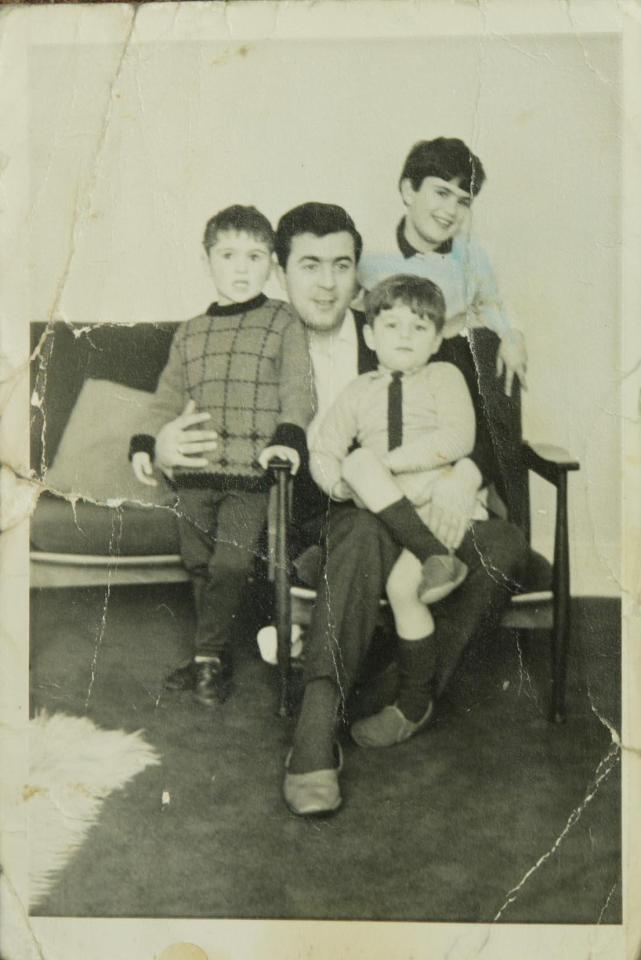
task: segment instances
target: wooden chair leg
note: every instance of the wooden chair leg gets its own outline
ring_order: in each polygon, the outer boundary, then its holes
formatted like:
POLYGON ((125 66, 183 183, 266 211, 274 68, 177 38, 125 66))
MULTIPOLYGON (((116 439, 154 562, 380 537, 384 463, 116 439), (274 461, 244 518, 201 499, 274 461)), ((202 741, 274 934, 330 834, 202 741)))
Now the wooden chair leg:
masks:
POLYGON ((553 588, 552 669, 552 694, 549 718, 552 722, 563 723, 566 718, 566 706, 565 702, 567 663, 570 628, 570 591, 567 501, 567 475, 563 474, 559 479, 557 486, 557 500, 554 555, 553 588))
POLYGON ((290 648, 291 624, 291 609, 287 531, 289 499, 289 464, 281 465, 272 464, 277 476, 277 495, 275 553, 275 594, 277 645, 277 653, 280 681, 279 716, 284 717, 290 715, 292 710, 290 648))

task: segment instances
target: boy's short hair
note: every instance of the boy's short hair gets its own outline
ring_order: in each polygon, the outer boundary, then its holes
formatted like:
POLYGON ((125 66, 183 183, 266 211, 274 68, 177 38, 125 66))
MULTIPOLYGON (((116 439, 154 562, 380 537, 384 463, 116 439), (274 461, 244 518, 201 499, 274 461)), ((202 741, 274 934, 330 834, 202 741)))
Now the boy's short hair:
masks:
POLYGON ((320 238, 333 233, 348 232, 354 240, 355 262, 359 260, 363 245, 362 238, 351 218, 343 208, 337 205, 315 202, 309 202, 291 209, 282 216, 277 226, 275 238, 275 250, 278 261, 283 270, 286 268, 294 237, 301 234, 308 233, 320 238))
POLYGON ((418 276, 397 274, 381 281, 365 295, 365 311, 367 323, 372 326, 376 318, 381 312, 391 309, 399 303, 406 305, 415 314, 432 322, 439 335, 444 327, 446 316, 446 308, 444 296, 440 288, 430 280, 418 276))
POLYGON ((231 231, 247 233, 255 239, 265 243, 271 252, 274 248, 274 231, 268 219, 253 206, 232 205, 215 214, 208 222, 205 229, 203 243, 207 255, 215 244, 219 233, 226 231, 231 231))
POLYGON ((429 141, 420 141, 413 146, 405 161, 399 181, 399 187, 405 179, 409 179, 414 190, 419 190, 426 177, 437 177, 446 181, 459 180, 461 188, 473 197, 478 194, 486 178, 485 172, 480 160, 461 139, 440 137, 429 141))

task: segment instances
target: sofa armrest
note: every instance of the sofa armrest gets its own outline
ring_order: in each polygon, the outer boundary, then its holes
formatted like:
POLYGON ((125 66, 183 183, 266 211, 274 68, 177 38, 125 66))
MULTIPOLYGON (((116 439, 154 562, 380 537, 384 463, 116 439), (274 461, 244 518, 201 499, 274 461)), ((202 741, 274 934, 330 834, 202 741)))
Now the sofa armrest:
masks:
POLYGON ((569 452, 560 447, 548 444, 531 444, 525 441, 522 446, 524 463, 527 468, 554 485, 558 485, 562 477, 566 476, 568 471, 574 471, 580 469, 580 463, 573 458, 569 452))

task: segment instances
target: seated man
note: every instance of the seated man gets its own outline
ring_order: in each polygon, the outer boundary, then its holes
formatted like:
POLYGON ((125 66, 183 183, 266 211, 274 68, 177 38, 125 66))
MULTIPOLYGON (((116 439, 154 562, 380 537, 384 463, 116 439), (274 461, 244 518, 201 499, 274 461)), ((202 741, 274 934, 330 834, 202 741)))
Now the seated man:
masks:
MULTIPOLYGON (((341 803, 335 742, 339 709, 344 705, 369 651, 387 579, 402 549, 377 517, 351 504, 333 504, 329 507, 309 478, 307 486, 297 478, 298 488, 308 490, 306 534, 327 548, 327 558, 306 643, 305 690, 286 771, 285 794, 289 808, 298 815, 320 815, 338 809, 341 803), (326 531, 319 532, 327 517, 326 531)), ((479 524, 472 521, 480 487, 492 482, 495 463, 493 440, 485 424, 474 361, 467 338, 456 336, 444 341, 434 359, 454 363, 464 376, 473 401, 478 428, 472 456, 459 461, 434 484, 428 524, 433 534, 468 566, 468 575, 457 591, 434 607, 434 643, 437 653, 436 695, 443 690, 466 646, 480 629, 498 621, 510 594, 514 576, 526 552, 526 543, 519 529, 493 516, 479 524)), ((377 369, 376 355, 366 345, 363 332, 365 316, 349 308, 356 289, 356 270, 363 242, 350 217, 341 207, 308 202, 283 215, 277 228, 275 249, 290 301, 308 331, 318 410, 307 432, 311 443, 320 420, 339 393, 356 375, 377 369)), ((189 415, 165 426, 156 440, 156 462, 165 469, 184 459, 179 451, 185 427, 194 422, 189 415)), ((199 430, 190 434, 190 453, 211 449, 216 434, 203 428, 198 418, 199 430)))
MULTIPOLYGON (((338 777, 340 764, 335 745, 337 719, 368 653, 377 620, 380 596, 402 548, 376 516, 351 504, 331 504, 324 544, 327 548, 326 562, 306 643, 305 690, 286 771, 284 790, 287 806, 297 815, 319 815, 338 809, 341 799, 338 777)), ((457 591, 434 608, 434 641, 438 659, 436 692, 441 693, 467 644, 480 629, 497 621, 510 595, 514 576, 525 555, 526 544, 520 530, 496 516, 480 522, 473 521, 479 487, 493 480, 494 463, 493 440, 485 424, 474 361, 467 338, 456 336, 444 341, 433 360, 455 363, 464 376, 474 404, 478 426, 474 452, 447 471, 433 487, 431 507, 427 521, 433 534, 468 566, 468 575, 457 591)), ((277 229, 275 249, 290 301, 308 330, 319 410, 307 433, 312 446, 319 420, 340 391, 355 375, 376 369, 376 357, 364 341, 365 318, 348 307, 356 285, 356 271, 362 241, 350 218, 341 209, 321 204, 306 204, 283 215, 277 229)))

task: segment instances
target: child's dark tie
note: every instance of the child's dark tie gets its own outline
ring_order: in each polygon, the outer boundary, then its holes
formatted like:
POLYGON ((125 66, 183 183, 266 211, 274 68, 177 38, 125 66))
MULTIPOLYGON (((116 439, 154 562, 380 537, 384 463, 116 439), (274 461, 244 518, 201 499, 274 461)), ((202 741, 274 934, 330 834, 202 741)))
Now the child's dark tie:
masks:
POLYGON ((394 371, 388 387, 388 448, 390 451, 402 445, 403 435, 402 404, 402 371, 394 371))

